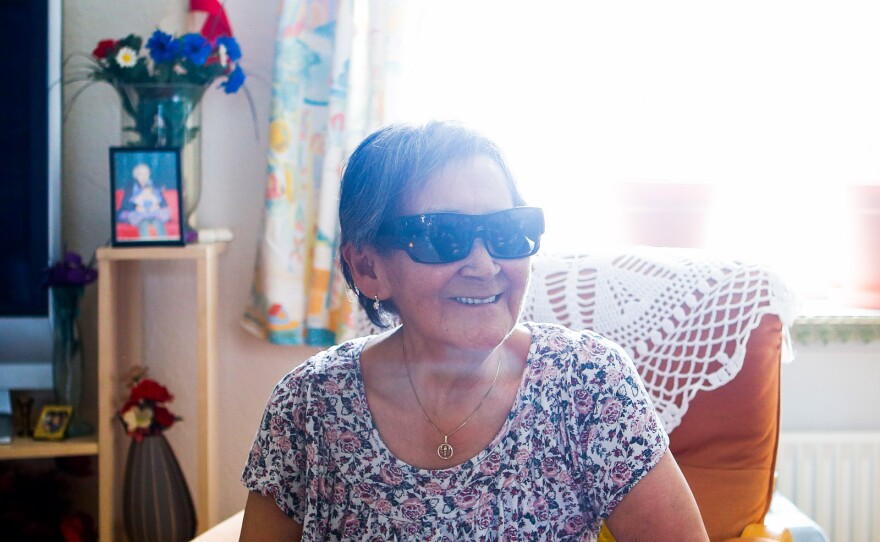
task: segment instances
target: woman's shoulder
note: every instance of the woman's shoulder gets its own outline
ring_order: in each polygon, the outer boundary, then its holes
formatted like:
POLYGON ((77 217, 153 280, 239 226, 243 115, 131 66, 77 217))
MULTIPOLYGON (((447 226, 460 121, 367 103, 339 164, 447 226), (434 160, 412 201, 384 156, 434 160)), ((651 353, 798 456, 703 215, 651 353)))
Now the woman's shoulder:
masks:
POLYGON ((357 338, 339 344, 318 353, 309 358, 286 374, 279 382, 276 388, 290 389, 301 388, 304 384, 312 382, 323 382, 333 380, 340 382, 353 377, 356 373, 358 360, 367 338, 357 338))
POLYGON ((530 322, 526 323, 532 333, 532 350, 545 348, 558 349, 566 349, 586 351, 600 356, 609 352, 620 353, 625 353, 624 349, 611 339, 591 330, 576 331, 559 324, 551 323, 541 323, 530 322))
POLYGON ((611 339, 591 330, 576 331, 557 324, 535 323, 527 323, 532 332, 532 341, 530 349, 530 364, 540 366, 552 365, 555 372, 568 375, 576 380, 590 381, 597 372, 605 373, 609 371, 627 373, 635 372, 635 367, 628 352, 611 339))

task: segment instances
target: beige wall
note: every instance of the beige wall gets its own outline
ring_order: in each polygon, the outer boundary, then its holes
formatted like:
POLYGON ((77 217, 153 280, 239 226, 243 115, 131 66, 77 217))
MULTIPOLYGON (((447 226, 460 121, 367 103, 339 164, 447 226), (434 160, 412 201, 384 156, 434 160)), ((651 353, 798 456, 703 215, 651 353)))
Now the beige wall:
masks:
MULTIPOLYGON (((243 64, 250 77, 247 83, 256 105, 261 140, 256 140, 245 94, 229 96, 218 90, 209 91, 203 102, 203 193, 199 216, 200 225, 210 227, 229 226, 237 236, 220 263, 219 344, 220 434, 216 436, 221 466, 217 512, 221 518, 241 508, 247 493, 237 481, 267 395, 278 378, 311 353, 311 349, 274 346, 250 336, 238 323, 248 298, 261 219, 267 152, 267 126, 277 5, 277 0, 226 0, 227 12, 243 51, 243 64)), ((63 212, 63 237, 67 247, 89 254, 110 238, 108 147, 119 144, 119 100, 108 85, 94 85, 79 97, 64 125, 63 212)), ((177 397, 170 407, 186 419, 167 433, 194 491, 197 483, 194 443, 196 428, 194 324, 192 318, 195 287, 191 264, 157 263, 147 266, 146 293, 148 312, 144 358, 156 378, 168 386, 177 397)), ((133 32, 147 37, 161 20, 167 30, 180 30, 184 23, 185 0, 64 0, 64 55, 79 52, 90 53, 99 39, 119 38, 133 32)), ((97 288, 90 288, 84 309, 89 365, 95 366, 96 325, 95 302, 97 288)), ((114 381, 120 392, 124 393, 123 384, 114 381)))
MULTIPOLYGON (((221 260, 219 319, 219 377, 221 432, 216 437, 220 463, 217 515, 222 518, 242 508, 246 494, 237 480, 265 400, 275 381, 314 350, 270 345, 249 335, 238 324, 247 301, 261 220, 267 149, 267 124, 277 0, 227 0, 227 10, 244 54, 244 64, 251 77, 247 83, 256 103, 261 141, 255 140, 245 95, 226 96, 220 91, 209 92, 203 102, 203 197, 200 207, 200 224, 209 227, 232 227, 237 237, 221 260)), ((783 426, 791 429, 880 428, 878 394, 866 387, 880 381, 880 346, 865 347, 798 347, 799 359, 786 368, 783 390, 783 426)), ((146 283, 147 319, 145 357, 154 377, 169 386, 177 398, 170 406, 186 419, 167 433, 192 486, 196 487, 194 367, 194 324, 192 318, 195 284, 188 264, 156 263, 148 266, 146 283)), ((80 96, 64 126, 64 240, 69 247, 88 254, 110 238, 107 148, 119 142, 118 98, 107 85, 97 85, 80 96)), ((181 23, 184 0, 64 0, 65 53, 90 52, 99 39, 121 37, 132 32, 147 36, 161 20, 181 23)), ((95 304, 96 288, 89 289, 83 321, 89 346, 88 363, 95 368, 96 323, 95 304)), ((121 392, 125 392, 121 382, 112 382, 121 392)))

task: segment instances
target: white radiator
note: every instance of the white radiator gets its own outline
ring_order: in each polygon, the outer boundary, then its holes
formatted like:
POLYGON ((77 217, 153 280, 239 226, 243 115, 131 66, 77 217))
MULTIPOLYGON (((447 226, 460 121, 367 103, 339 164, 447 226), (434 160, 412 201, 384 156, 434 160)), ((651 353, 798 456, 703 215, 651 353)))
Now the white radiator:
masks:
POLYGON ((880 432, 782 432, 777 462, 777 488, 825 530, 832 542, 880 542, 880 432))

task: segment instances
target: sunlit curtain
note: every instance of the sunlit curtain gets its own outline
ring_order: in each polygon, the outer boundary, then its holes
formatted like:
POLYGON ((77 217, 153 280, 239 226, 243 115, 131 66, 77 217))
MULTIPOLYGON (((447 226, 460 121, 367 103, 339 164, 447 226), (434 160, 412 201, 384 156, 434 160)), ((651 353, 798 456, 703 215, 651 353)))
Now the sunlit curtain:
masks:
POLYGON ((394 62, 385 52, 393 49, 387 22, 398 8, 394 0, 282 0, 274 65, 265 214, 250 302, 242 322, 252 332, 277 344, 330 345, 346 335, 350 327, 352 305, 345 295, 344 285, 336 263, 338 244, 337 202, 341 164, 365 134, 381 124, 387 77, 394 62))

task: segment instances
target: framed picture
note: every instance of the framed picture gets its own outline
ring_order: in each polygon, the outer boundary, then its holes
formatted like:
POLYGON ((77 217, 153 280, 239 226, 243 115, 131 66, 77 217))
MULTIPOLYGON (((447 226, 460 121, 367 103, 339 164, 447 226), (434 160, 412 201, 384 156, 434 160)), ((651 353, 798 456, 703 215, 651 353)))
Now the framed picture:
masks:
POLYGON ((111 147, 110 152, 111 186, 112 246, 176 245, 184 245, 183 212, 181 181, 180 150, 176 148, 111 147))
POLYGON ((46 405, 43 408, 38 419, 34 432, 34 439, 40 439, 59 440, 64 438, 66 430, 71 418, 73 408, 69 405, 46 405))

